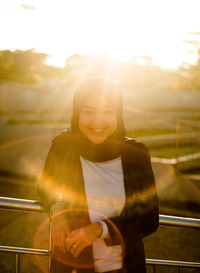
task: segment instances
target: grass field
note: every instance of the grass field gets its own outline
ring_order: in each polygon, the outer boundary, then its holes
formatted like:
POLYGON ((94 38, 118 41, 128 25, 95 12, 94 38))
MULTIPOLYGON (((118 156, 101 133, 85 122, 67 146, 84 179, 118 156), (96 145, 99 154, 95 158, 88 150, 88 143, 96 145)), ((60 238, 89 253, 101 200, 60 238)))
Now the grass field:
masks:
POLYGON ((147 136, 164 135, 172 134, 176 133, 175 130, 171 130, 166 128, 167 129, 159 128, 152 128, 150 129, 139 129, 132 131, 127 131, 127 136, 130 137, 136 138, 139 137, 147 136))
POLYGON ((150 148, 150 155, 153 157, 170 158, 175 158, 181 156, 192 154, 200 152, 200 150, 197 149, 197 147, 180 147, 177 152, 176 147, 169 147, 167 148, 160 148, 158 149, 154 148, 150 148))

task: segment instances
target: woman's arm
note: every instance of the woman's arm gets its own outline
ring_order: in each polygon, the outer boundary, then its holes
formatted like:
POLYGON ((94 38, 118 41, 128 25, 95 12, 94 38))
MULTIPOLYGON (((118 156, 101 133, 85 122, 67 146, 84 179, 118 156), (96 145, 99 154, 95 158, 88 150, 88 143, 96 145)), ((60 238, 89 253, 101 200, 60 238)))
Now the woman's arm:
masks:
POLYGON ((147 236, 153 232, 158 228, 159 222, 159 212, 158 199, 155 185, 155 181, 153 171, 151 165, 150 156, 148 150, 145 145, 139 144, 141 152, 140 157, 137 158, 141 163, 138 177, 140 185, 140 192, 132 192, 133 200, 132 204, 126 206, 123 213, 118 217, 110 218, 109 220, 105 220, 106 224, 107 224, 110 236, 110 240, 105 240, 107 244, 114 244, 119 243, 119 236, 116 232, 116 228, 114 228, 113 223, 117 228, 123 237, 127 237, 131 242, 133 246, 140 240, 147 236))
MULTIPOLYGON (((63 145, 59 143, 59 139, 54 139, 52 144, 50 148, 45 161, 43 170, 41 174, 40 180, 37 188, 38 194, 43 206, 45 207, 49 212, 52 205, 57 202, 60 202, 63 196, 63 183, 64 181, 63 170, 67 163, 64 160, 68 151, 65 150, 63 145)), ((66 200, 62 199, 64 200, 62 201, 66 203, 66 200)))
POLYGON ((44 208, 48 211, 50 211, 51 206, 56 202, 57 202, 57 200, 54 187, 55 187, 56 183, 55 181, 56 177, 56 167, 58 159, 57 158, 56 146, 54 142, 52 144, 46 158, 44 165, 43 171, 42 171, 40 179, 37 190, 40 200, 44 208))
POLYGON ((62 252, 66 252, 66 239, 68 235, 69 235, 71 231, 69 225, 69 224, 65 215, 66 207, 64 203, 62 202, 57 202, 52 205, 50 210, 51 220, 51 249, 53 253, 56 247, 58 247, 62 252))
POLYGON ((62 164, 60 157, 61 152, 59 146, 54 141, 47 155, 42 173, 38 187, 38 194, 40 198, 42 204, 45 209, 50 212, 51 220, 51 248, 53 252, 57 245, 57 247, 64 252, 66 251, 66 246, 65 241, 67 236, 70 232, 69 226, 64 212, 66 211, 68 207, 67 203, 62 201, 61 182, 59 178, 59 174, 60 164, 62 164))

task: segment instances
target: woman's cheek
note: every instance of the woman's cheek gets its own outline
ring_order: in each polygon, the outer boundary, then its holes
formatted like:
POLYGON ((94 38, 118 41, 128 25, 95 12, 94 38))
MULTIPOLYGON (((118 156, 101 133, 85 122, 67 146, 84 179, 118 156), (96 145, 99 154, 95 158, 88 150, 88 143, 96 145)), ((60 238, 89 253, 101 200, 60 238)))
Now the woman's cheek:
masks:
POLYGON ((112 131, 116 131, 115 130, 117 127, 117 120, 115 115, 111 115, 113 116, 108 116, 107 119, 107 123, 112 131))
POLYGON ((91 124, 91 119, 90 115, 81 115, 80 118, 79 123, 79 127, 82 128, 89 126, 90 122, 91 124))

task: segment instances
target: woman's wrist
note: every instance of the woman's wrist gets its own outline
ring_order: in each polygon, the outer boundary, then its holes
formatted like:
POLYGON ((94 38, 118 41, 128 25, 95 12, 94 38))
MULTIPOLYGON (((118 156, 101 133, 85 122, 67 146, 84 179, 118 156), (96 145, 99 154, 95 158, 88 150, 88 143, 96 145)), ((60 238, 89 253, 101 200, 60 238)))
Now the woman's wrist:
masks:
POLYGON ((98 222, 101 224, 102 229, 102 233, 100 237, 100 238, 105 239, 109 239, 110 238, 107 224, 106 225, 105 221, 102 220, 98 222))

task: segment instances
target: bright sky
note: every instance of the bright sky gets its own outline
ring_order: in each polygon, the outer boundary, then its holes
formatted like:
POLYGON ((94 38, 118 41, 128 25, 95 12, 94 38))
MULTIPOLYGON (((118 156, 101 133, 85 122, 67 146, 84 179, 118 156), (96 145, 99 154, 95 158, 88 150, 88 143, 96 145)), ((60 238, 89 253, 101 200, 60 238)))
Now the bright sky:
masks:
POLYGON ((123 61, 134 56, 152 56, 154 64, 169 68, 174 68, 178 66, 183 62, 191 62, 195 60, 195 56, 187 53, 187 51, 192 49, 183 40, 195 38, 188 32, 200 32, 200 0, 0 0, 0 49, 11 49, 9 50, 34 48, 39 52, 44 52, 52 56, 48 61, 51 64, 60 66, 64 65, 66 57, 75 53, 96 55, 105 52, 109 53, 119 61, 123 61))

